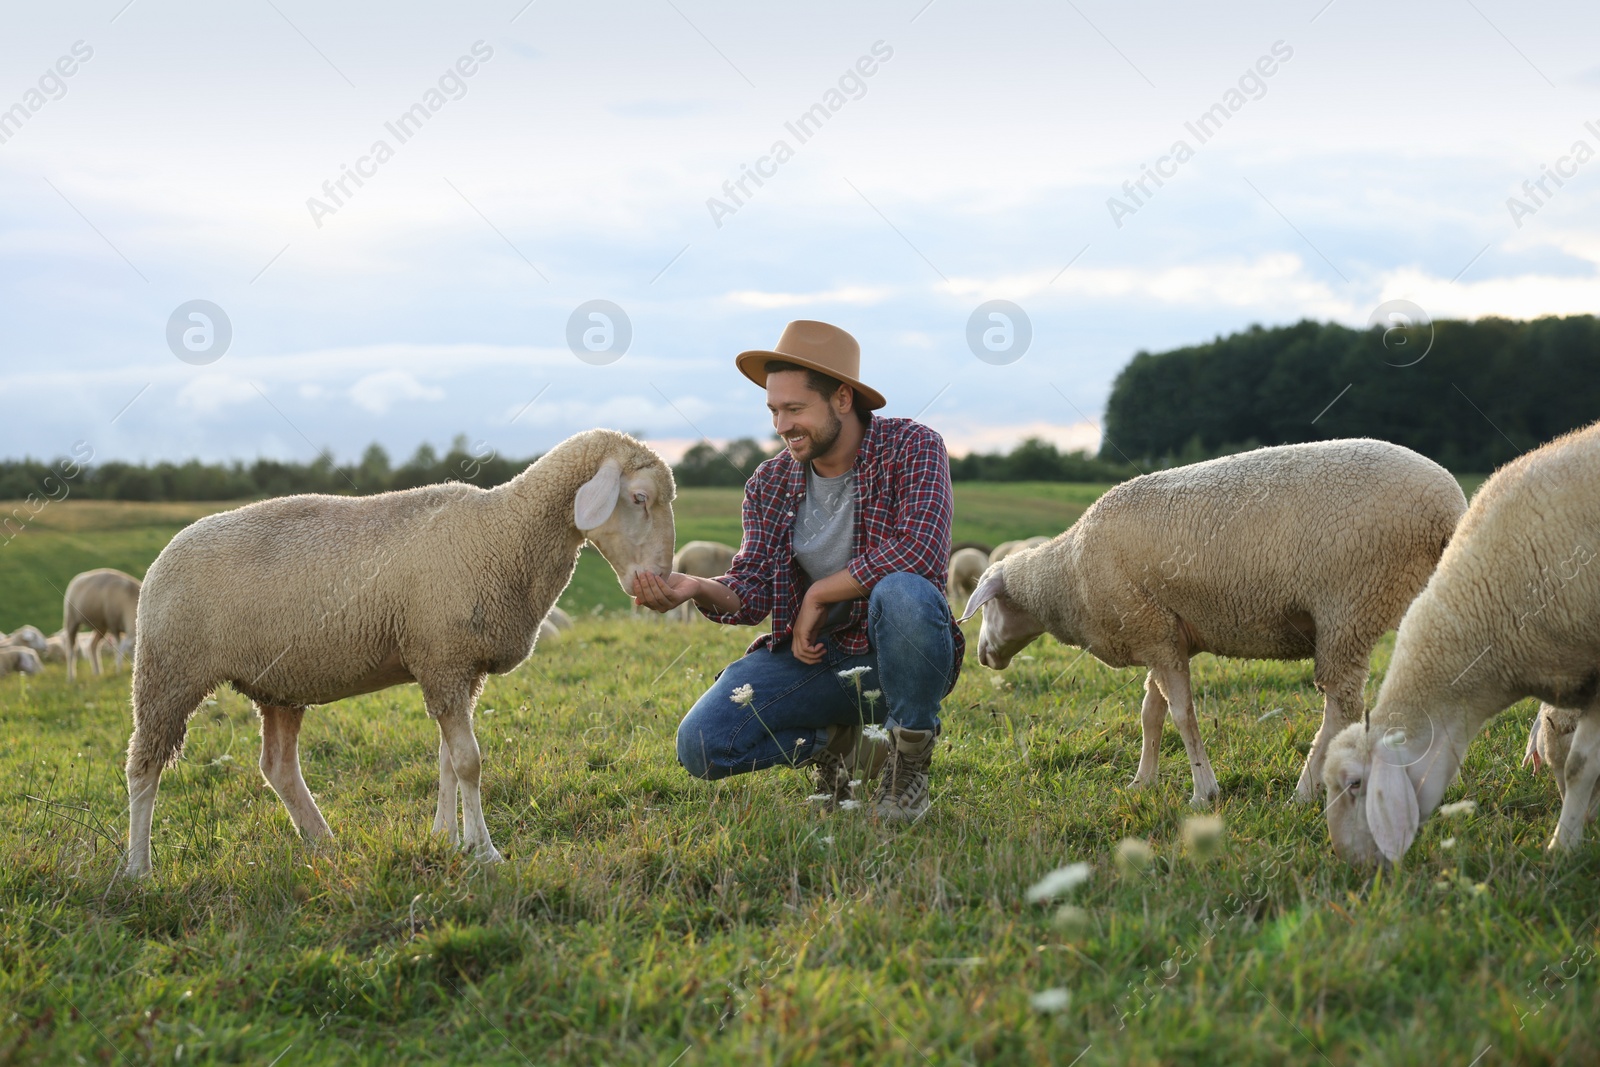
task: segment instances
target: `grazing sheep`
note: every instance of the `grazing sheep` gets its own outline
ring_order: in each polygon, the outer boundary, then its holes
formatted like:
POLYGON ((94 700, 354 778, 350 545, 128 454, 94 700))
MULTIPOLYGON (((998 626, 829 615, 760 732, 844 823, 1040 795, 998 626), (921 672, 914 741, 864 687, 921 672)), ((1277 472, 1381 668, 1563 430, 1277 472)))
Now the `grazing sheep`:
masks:
POLYGON ((1523 697, 1536 697, 1576 722, 1568 742, 1542 736, 1562 786, 1563 809, 1548 848, 1561 851, 1578 845, 1600 765, 1600 532, 1600 422, 1551 442, 1503 466, 1477 492, 1436 572, 1401 621, 1392 662, 1367 721, 1340 732, 1331 748, 1324 775, 1330 798, 1326 817, 1335 850, 1350 863, 1397 862, 1456 777, 1470 741, 1488 720, 1523 697), (1559 747, 1569 749, 1557 765, 1559 747))
POLYGON ((47 650, 48 640, 41 631, 31 625, 25 625, 6 637, 0 638, 0 647, 20 647, 29 649, 37 654, 41 655, 47 650))
MULTIPOLYGON (((113 644, 116 668, 121 669, 121 653, 116 643, 124 634, 132 638, 136 632, 136 616, 141 583, 130 575, 111 568, 102 568, 78 574, 67 586, 63 604, 63 631, 69 644, 75 643, 79 629, 90 629, 97 638, 91 657, 95 674, 102 674, 99 642, 110 639, 113 644)), ((67 661, 68 681, 75 680, 75 656, 67 661)))
POLYGON ((1005 541, 1000 544, 989 555, 989 565, 1000 562, 1013 553, 1024 548, 1031 548, 1048 542, 1050 538, 1043 536, 1034 536, 1029 538, 1005 541))
POLYGON ((21 673, 27 675, 39 674, 42 670, 41 660, 38 653, 31 648, 19 645, 0 646, 0 678, 12 673, 21 673))
POLYGON ((150 567, 140 600, 133 678, 134 727, 126 767, 130 798, 129 875, 149 873, 152 814, 161 772, 181 754, 189 716, 224 681, 254 702, 262 722, 261 768, 303 836, 323 840, 332 834, 300 774, 296 739, 307 707, 415 681, 440 732, 438 800, 433 828, 492 862, 499 859, 483 819, 480 788, 480 751, 472 727, 472 712, 487 673, 507 673, 529 656, 542 622, 569 581, 586 540, 597 546, 629 593, 639 572, 668 573, 674 536, 672 472, 655 452, 626 434, 594 429, 566 439, 511 481, 489 490, 457 482, 362 497, 303 495, 267 500, 201 519, 178 534, 150 567), (459 788, 465 833, 456 826, 459 788))
POLYGON ((947 581, 947 596, 952 602, 962 603, 971 596, 989 563, 989 556, 974 548, 964 548, 954 552, 950 558, 947 581))
MULTIPOLYGON (((696 577, 715 578, 726 575, 737 550, 725 544, 707 540, 694 540, 685 544, 673 557, 673 571, 692 575, 696 577)), ((692 601, 687 601, 674 610, 676 617, 685 622, 691 621, 700 614, 692 601)))
POLYGON ((1193 711, 1188 660, 1198 651, 1246 659, 1314 659, 1314 684, 1325 696, 1324 716, 1296 788, 1299 800, 1313 799, 1328 743, 1340 727, 1359 718, 1371 649, 1424 585, 1466 504, 1460 487, 1445 469, 1406 448, 1367 438, 1265 448, 1135 478, 1106 492, 1070 529, 1044 546, 1020 549, 988 569, 966 608, 966 617, 984 607, 978 659, 987 666, 1002 670, 1016 653, 1044 632, 1083 648, 1110 666, 1148 666, 1142 712, 1143 748, 1133 788, 1156 782, 1160 735, 1168 709, 1189 753, 1196 805, 1210 802, 1218 790, 1193 711))

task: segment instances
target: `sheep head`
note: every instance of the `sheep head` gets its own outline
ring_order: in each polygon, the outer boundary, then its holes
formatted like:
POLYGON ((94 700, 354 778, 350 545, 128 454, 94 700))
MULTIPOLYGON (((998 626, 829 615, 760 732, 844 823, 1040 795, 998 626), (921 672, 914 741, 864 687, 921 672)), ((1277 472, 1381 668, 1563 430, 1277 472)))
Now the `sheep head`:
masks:
POLYGON ((1399 730, 1381 731, 1359 722, 1343 729, 1330 743, 1324 768, 1324 783, 1329 800, 1325 811, 1334 851, 1349 864, 1369 867, 1382 860, 1396 864, 1414 841, 1420 822, 1419 798, 1406 769, 1417 761, 1409 755, 1412 745, 1399 730))
POLYGON ((1016 654, 1045 632, 1046 628, 1030 613, 1015 603, 1006 591, 1005 568, 1012 556, 988 567, 966 605, 961 621, 966 621, 982 607, 983 617, 979 639, 979 660, 984 666, 998 670, 1005 669, 1016 654))
POLYGON ((593 476, 576 491, 573 504, 573 523, 612 566, 624 591, 633 596, 636 576, 645 571, 664 577, 669 574, 676 537, 672 503, 676 491, 670 470, 657 454, 641 443, 624 455, 613 453, 602 460, 593 476))
POLYGON ((1573 712, 1542 703, 1532 725, 1523 761, 1524 766, 1531 765, 1536 774, 1543 765, 1548 765, 1556 780, 1561 797, 1565 797, 1564 770, 1571 748, 1578 715, 1573 712))

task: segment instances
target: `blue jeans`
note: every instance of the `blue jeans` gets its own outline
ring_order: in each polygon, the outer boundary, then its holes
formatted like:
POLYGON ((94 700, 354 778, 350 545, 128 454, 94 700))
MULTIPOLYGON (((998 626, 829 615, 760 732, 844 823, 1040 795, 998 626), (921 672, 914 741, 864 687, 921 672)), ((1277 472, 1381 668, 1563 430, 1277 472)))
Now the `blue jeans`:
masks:
POLYGON ((953 651, 950 610, 943 591, 918 574, 895 572, 878 581, 869 597, 868 631, 872 646, 864 655, 844 655, 828 635, 820 639, 826 650, 822 662, 812 665, 796 659, 788 642, 776 652, 760 648, 729 665, 683 718, 677 733, 678 762, 695 778, 716 779, 780 764, 795 765, 808 759, 812 751, 827 743, 828 726, 882 723, 918 730, 938 730, 940 700, 950 685, 953 651), (749 685, 754 697, 744 705, 733 702, 734 690, 749 685), (838 672, 863 667, 868 669, 853 678, 841 678, 838 672), (870 702, 862 693, 877 690, 881 696, 870 702))

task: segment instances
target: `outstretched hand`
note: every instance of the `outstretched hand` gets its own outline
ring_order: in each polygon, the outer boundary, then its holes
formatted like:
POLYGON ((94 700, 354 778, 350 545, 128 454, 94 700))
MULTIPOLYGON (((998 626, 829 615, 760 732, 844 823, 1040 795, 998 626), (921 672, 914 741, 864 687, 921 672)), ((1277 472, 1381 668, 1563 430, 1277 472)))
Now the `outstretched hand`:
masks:
POLYGON ((635 604, 663 613, 667 612, 693 598, 699 592, 699 580, 688 574, 673 572, 664 578, 651 572, 641 571, 636 574, 633 591, 635 604))

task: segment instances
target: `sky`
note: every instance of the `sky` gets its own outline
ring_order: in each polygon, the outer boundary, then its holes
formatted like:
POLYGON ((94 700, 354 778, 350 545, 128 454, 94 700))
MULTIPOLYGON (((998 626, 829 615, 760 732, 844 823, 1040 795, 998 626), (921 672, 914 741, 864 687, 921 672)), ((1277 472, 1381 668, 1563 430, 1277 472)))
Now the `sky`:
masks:
POLYGON ((114 0, 8 7, 0 52, 0 458, 93 453, 97 460, 352 459, 375 440, 398 459, 461 434, 506 456, 529 456, 593 425, 636 432, 673 459, 694 442, 771 434, 763 394, 733 369, 738 351, 773 346, 790 318, 829 320, 861 341, 863 378, 889 397, 885 414, 916 417, 943 433, 953 454, 1008 448, 1027 434, 1091 449, 1114 377, 1132 356, 1306 318, 1363 326, 1383 302, 1408 299, 1434 318, 1594 313, 1600 304, 1600 5, 1479 0, 1146 3, 923 0, 775 5, 688 0, 389 3, 247 0, 234 4, 114 0))

